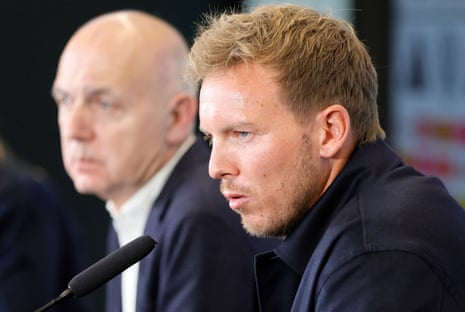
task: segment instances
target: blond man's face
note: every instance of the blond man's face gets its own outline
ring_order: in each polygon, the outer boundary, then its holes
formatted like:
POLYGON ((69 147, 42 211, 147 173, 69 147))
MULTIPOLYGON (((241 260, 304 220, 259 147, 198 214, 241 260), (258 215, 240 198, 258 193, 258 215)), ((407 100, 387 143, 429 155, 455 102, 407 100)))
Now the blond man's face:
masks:
POLYGON ((272 78, 275 73, 268 68, 258 65, 239 65, 223 73, 216 73, 208 76, 203 80, 200 96, 200 129, 210 141, 212 150, 209 167, 210 176, 221 181, 221 191, 228 201, 230 208, 239 213, 244 227, 250 234, 258 236, 286 236, 292 227, 310 207, 322 192, 324 180, 320 175, 320 162, 319 155, 312 142, 318 140, 311 124, 299 123, 293 114, 283 104, 279 86, 272 78))

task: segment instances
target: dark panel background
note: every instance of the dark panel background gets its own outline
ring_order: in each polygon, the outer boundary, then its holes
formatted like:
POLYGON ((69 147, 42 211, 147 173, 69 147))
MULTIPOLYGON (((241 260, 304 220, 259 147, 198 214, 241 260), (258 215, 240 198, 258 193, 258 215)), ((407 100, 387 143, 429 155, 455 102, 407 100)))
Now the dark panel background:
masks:
POLYGON ((392 8, 391 1, 387 0, 354 0, 354 12, 355 18, 354 22, 356 31, 359 37, 366 45, 375 65, 378 75, 379 84, 378 101, 381 125, 385 130, 388 135, 387 139, 389 142, 390 127, 392 122, 389 118, 389 95, 387 91, 388 87, 390 60, 389 50, 390 32, 390 25, 392 13, 392 8))
MULTIPOLYGON (((240 5, 240 1, 217 0, 151 1, 124 1, 120 0, 104 1, 87 0, 73 1, 66 0, 14 1, 3 0, 0 5, 0 133, 20 157, 31 163, 42 167, 48 171, 60 191, 72 217, 76 220, 83 250, 83 263, 88 265, 105 255, 105 247, 106 231, 109 220, 103 202, 91 196, 84 196, 76 193, 62 166, 60 154, 55 105, 50 96, 50 90, 54 77, 58 58, 67 40, 82 23, 99 14, 110 11, 129 8, 143 10, 158 15, 175 25, 190 41, 195 31, 194 23, 200 20, 202 13, 240 5)), ((92 311, 103 311, 103 288, 82 299, 92 311)), ((45 252, 37 257, 48 257, 45 252)))

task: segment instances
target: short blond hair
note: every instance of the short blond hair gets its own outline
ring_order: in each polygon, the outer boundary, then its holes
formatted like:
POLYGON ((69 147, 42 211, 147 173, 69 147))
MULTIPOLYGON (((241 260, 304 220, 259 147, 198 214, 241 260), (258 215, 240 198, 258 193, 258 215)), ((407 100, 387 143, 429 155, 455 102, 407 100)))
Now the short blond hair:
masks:
POLYGON ((198 85, 208 74, 227 69, 242 63, 255 63, 270 67, 280 74, 276 78, 284 93, 288 107, 302 121, 327 106, 338 103, 344 106, 349 113, 356 138, 359 144, 373 141, 378 138, 384 138, 385 134, 380 125, 376 100, 378 86, 376 70, 364 45, 357 37, 352 26, 346 22, 322 15, 311 9, 294 5, 264 5, 256 8, 249 13, 224 13, 216 16, 212 15, 206 17, 205 23, 201 25, 190 52, 190 59, 186 74, 187 79, 198 85))

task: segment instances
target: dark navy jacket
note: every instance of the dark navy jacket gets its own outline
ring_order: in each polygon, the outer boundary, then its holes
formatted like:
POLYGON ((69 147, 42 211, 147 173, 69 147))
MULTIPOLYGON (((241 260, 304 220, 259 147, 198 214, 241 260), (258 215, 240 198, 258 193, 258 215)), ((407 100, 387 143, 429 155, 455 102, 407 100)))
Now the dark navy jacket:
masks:
MULTIPOLYGON (((57 296, 66 289, 69 281, 80 269, 80 257, 75 229, 61 202, 56 191, 48 181, 40 178, 27 168, 19 165, 15 162, 0 162, 0 312, 12 312, 33 311, 44 305, 57 296)), ((83 310, 78 300, 70 299, 56 305, 50 312, 57 311, 70 312, 83 310)))
MULTIPOLYGON (((250 238, 242 228, 239 217, 227 206, 227 202, 220 193, 218 182, 208 176, 209 149, 204 143, 198 140, 178 163, 152 208, 146 227, 144 231, 158 242, 154 250, 140 262, 137 303, 137 312, 157 311, 162 312, 238 312, 253 311, 256 300, 253 273, 254 250, 250 238)), ((121 311, 120 292, 120 276, 111 281, 107 289, 107 312, 121 311)), ((117 247, 116 233, 111 229, 110 238, 110 250, 117 247)))
POLYGON ((424 176, 402 162, 396 154, 381 140, 373 144, 367 144, 355 150, 345 167, 327 191, 311 209, 289 237, 273 252, 260 255, 256 260, 257 280, 262 311, 291 311, 295 312, 316 311, 449 311, 465 311, 465 211, 450 195, 438 179, 424 176))

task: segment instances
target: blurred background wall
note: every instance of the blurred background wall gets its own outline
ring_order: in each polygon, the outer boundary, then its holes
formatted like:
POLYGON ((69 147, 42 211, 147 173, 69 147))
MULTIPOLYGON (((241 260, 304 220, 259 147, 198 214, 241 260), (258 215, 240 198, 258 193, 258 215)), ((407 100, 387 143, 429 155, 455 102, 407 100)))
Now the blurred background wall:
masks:
POLYGON ((465 61, 463 56, 465 52, 465 2, 461 0, 430 0, 426 1, 404 0, 395 0, 392 4, 392 19, 390 25, 391 32, 388 87, 390 98, 389 106, 392 118, 392 127, 391 136, 393 144, 407 162, 412 164, 422 172, 439 176, 464 208, 465 206, 465 61))
MULTIPOLYGON (((301 0, 296 2, 313 7, 351 21, 360 37, 366 44, 377 68, 380 82, 379 99, 381 121, 388 134, 388 139, 406 158, 425 172, 439 175, 459 200, 464 203, 465 181, 465 75, 462 66, 461 50, 465 49, 465 6, 461 0, 430 0, 426 1, 404 0, 333 0, 329 1, 301 0)), ((158 15, 179 28, 190 41, 195 31, 194 23, 200 20, 202 13, 240 6, 242 1, 222 0, 136 1, 44 0, 38 1, 4 0, 0 5, 0 133, 21 158, 47 170, 57 185, 70 212, 77 223, 83 249, 83 262, 88 265, 105 255, 106 230, 109 220, 103 203, 94 197, 77 194, 62 167, 56 120, 56 109, 50 94, 58 58, 65 43, 78 26, 98 14, 124 8, 141 9, 158 15)), ((83 298, 94 312, 103 311, 103 288, 83 298)), ((268 1, 250 1, 243 3, 249 7, 268 1)), ((46 257, 45 253, 37 257, 46 257)))

